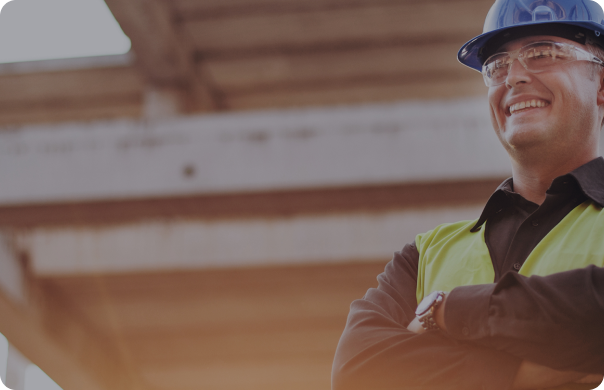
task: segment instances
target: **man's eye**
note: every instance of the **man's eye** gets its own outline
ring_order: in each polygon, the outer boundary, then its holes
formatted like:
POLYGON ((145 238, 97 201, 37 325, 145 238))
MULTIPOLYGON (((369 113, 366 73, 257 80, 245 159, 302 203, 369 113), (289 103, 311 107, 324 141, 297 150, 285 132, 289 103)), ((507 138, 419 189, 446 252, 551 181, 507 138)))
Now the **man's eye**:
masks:
POLYGON ((551 49, 534 49, 527 53, 526 57, 530 59, 547 59, 551 58, 556 55, 553 53, 551 49))
POLYGON ((506 68, 508 64, 508 60, 496 60, 494 64, 494 69, 497 69, 506 68))

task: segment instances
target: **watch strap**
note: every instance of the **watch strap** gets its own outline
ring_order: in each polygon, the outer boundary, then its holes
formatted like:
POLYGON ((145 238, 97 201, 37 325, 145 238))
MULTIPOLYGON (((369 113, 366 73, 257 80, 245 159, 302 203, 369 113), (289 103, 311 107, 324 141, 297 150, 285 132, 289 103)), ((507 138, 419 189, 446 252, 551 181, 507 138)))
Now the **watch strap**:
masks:
POLYGON ((418 316, 418 318, 424 329, 429 330, 439 330, 440 328, 436 322, 435 315, 436 309, 441 305, 445 298, 446 294, 445 292, 439 291, 436 296, 431 303, 429 309, 422 314, 418 316))

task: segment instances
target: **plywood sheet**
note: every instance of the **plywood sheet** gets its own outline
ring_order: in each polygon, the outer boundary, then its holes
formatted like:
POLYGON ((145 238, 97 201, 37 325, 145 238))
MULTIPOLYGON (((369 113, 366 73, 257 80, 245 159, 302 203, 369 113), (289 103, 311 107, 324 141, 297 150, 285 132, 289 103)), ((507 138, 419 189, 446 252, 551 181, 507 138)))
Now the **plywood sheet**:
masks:
POLYGON ((280 359, 276 361, 259 360, 244 362, 238 362, 226 361, 207 366, 191 365, 187 366, 154 368, 143 370, 142 375, 144 379, 156 389, 169 390, 175 389, 194 390, 202 389, 223 390, 238 390, 242 389, 251 390, 327 390, 331 389, 330 382, 331 367, 333 356, 328 357, 297 359, 280 359))
POLYGON ((223 390, 238 389, 329 389, 331 364, 337 343, 344 326, 350 302, 363 296, 366 290, 377 285, 376 276, 383 271, 384 262, 378 263, 214 270, 199 272, 163 273, 61 278, 48 278, 40 281, 41 286, 65 297, 65 303, 80 315, 82 322, 99 329, 117 343, 150 389, 196 389, 203 388, 223 390))

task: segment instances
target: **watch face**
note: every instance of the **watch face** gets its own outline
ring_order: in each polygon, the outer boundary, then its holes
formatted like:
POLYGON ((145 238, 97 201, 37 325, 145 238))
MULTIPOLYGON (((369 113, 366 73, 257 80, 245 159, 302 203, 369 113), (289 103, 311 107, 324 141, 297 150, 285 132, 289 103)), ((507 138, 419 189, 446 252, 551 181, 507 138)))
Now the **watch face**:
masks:
POLYGON ((434 301, 436 300, 440 293, 440 291, 434 291, 424 298, 418 306, 415 313, 418 316, 422 315, 430 309, 434 301))

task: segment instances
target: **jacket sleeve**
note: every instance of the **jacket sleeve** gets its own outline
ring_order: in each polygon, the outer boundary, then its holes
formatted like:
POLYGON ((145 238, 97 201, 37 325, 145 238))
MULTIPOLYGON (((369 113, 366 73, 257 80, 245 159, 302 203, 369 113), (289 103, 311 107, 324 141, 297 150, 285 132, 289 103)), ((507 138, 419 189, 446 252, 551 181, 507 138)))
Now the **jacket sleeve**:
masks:
POLYGON ((332 390, 389 389, 460 389, 467 390, 488 388, 498 390, 510 389, 521 360, 507 353, 490 348, 458 341, 445 335, 439 331, 431 331, 418 335, 405 328, 415 316, 418 254, 415 245, 407 245, 401 252, 397 252, 382 274, 378 276, 379 287, 370 289, 363 298, 352 303, 346 326, 337 348, 332 371, 332 390))
POLYGON ((585 268, 572 270, 543 277, 537 276, 526 277, 513 272, 506 273, 497 284, 458 287, 448 295, 445 312, 445 321, 449 334, 456 339, 504 351, 519 357, 560 370, 573 370, 581 372, 604 374, 604 268, 590 266, 585 268))

